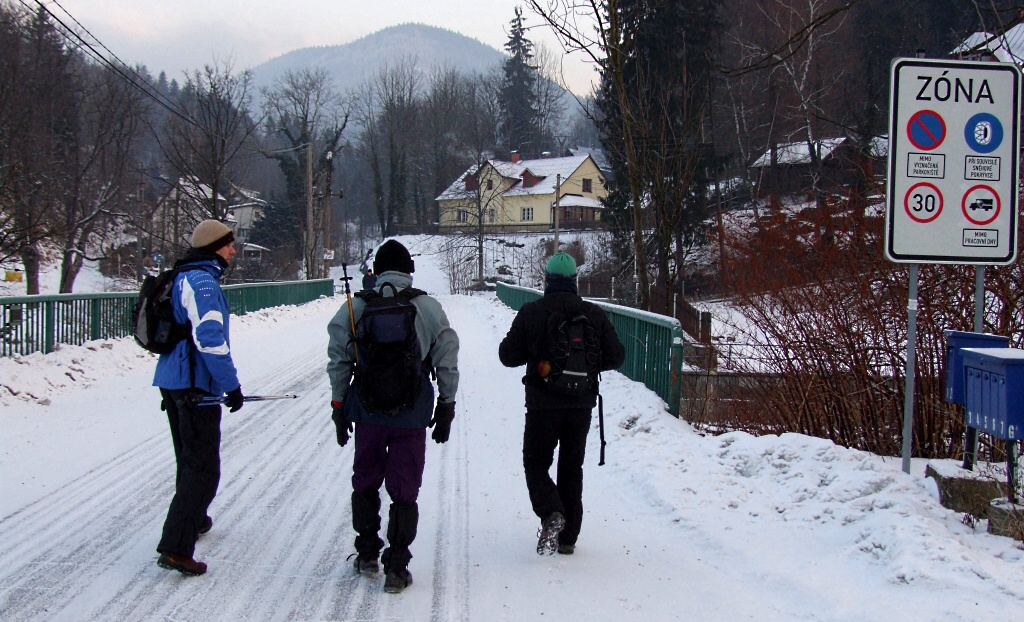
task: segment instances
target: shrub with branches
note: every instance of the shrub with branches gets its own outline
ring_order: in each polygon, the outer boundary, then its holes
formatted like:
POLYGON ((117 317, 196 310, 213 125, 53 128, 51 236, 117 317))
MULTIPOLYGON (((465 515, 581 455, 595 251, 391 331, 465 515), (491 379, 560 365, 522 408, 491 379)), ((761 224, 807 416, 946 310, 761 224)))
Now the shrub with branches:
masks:
MULTIPOLYGON (((787 216, 781 211, 730 241, 729 287, 736 293, 735 306, 743 323, 735 322, 733 339, 746 345, 746 356, 737 359, 732 370, 753 377, 746 400, 730 406, 728 418, 717 425, 760 433, 798 432, 832 440, 839 444, 885 455, 898 455, 901 449, 908 321, 908 266, 886 262, 881 252, 882 219, 867 219, 867 236, 843 237, 842 218, 834 244, 815 239, 814 209, 804 213, 787 216)), ((964 417, 962 407, 944 403, 946 348, 944 330, 973 330, 973 266, 924 265, 920 269, 915 366, 913 455, 932 458, 960 457, 963 449, 964 417)), ((986 329, 1010 337, 1012 342, 1021 343, 1020 297, 1021 273, 1020 267, 987 269, 986 329)))

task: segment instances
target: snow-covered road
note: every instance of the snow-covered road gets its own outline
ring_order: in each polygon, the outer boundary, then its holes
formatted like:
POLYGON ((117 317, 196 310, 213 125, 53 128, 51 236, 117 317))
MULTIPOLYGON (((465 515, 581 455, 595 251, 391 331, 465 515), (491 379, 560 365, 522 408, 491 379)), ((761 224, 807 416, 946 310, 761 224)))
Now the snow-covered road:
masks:
POLYGON ((174 463, 167 425, 150 382, 154 360, 127 342, 94 345, 18 361, 0 361, 0 385, 23 387, 18 394, 0 392, 0 620, 44 620, 436 620, 455 621, 590 620, 953 620, 1016 619, 1024 602, 1024 552, 1016 542, 964 526, 958 515, 939 507, 930 481, 902 474, 898 459, 884 459, 799 435, 756 438, 737 433, 705 438, 669 415, 655 394, 615 373, 605 374, 607 465, 598 468, 598 434, 592 430, 585 469, 585 520, 575 556, 538 557, 535 552, 536 519, 530 509, 521 467, 523 413, 521 371, 502 368, 496 348, 515 314, 490 296, 439 296, 461 340, 459 404, 450 442, 441 446, 429 441, 418 536, 412 548, 414 585, 398 596, 382 593, 382 578, 357 577, 346 559, 353 551, 349 504, 352 446, 338 448, 329 416, 325 326, 342 298, 237 318, 232 327, 233 347, 245 390, 250 393, 297 393, 296 400, 251 403, 223 419, 223 477, 211 511, 215 528, 199 540, 196 557, 211 566, 203 577, 186 577, 156 567, 155 547, 173 486, 174 463))

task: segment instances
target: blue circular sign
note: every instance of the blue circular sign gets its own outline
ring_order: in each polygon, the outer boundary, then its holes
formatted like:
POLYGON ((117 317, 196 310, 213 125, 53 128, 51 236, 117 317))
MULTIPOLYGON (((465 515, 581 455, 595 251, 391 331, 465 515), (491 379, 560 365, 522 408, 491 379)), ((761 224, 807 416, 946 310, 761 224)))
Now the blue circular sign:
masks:
POLYGON ((907 125, 907 134, 910 141, 916 148, 927 151, 935 149, 945 140, 946 128, 943 118, 936 112, 929 110, 922 110, 912 115, 907 125))
POLYGON ((1003 129, 1001 123, 994 115, 987 113, 980 113, 971 117, 966 124, 964 130, 964 136, 967 144, 974 152, 986 154, 995 151, 1000 145, 1003 139, 1003 129))

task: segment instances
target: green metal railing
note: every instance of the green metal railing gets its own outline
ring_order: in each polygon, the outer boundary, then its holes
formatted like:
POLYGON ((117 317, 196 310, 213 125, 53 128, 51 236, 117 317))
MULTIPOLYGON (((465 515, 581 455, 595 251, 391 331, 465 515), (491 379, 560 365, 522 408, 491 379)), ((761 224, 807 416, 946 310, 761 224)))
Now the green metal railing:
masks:
MULTIPOLYGON (((85 341, 126 337, 132 334, 132 310, 137 299, 137 292, 119 293, 42 295, 18 297, 0 297, 0 356, 26 355, 35 352, 51 353, 58 344, 82 345, 85 341)), ((334 293, 332 279, 231 285, 223 287, 232 315, 243 315, 249 312, 277 306, 302 304, 334 293)))
MULTIPOLYGON (((626 351, 626 360, 618 370, 631 379, 642 383, 665 400, 672 414, 678 416, 680 397, 679 373, 683 363, 683 351, 684 337, 680 324, 676 319, 617 305, 592 301, 605 311, 626 351)), ((512 309, 518 310, 527 302, 537 300, 543 295, 540 291, 506 284, 499 282, 497 286, 497 297, 512 309)))

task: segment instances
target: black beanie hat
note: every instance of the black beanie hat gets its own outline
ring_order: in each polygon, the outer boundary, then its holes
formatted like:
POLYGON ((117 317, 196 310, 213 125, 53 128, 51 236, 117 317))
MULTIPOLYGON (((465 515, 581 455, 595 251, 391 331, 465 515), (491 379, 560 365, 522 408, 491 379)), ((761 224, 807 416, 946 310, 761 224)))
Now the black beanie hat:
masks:
POLYGON ((415 265, 407 249, 400 243, 394 240, 388 240, 378 248, 374 256, 373 268, 373 272, 379 275, 387 271, 396 271, 408 274, 412 274, 415 270, 415 265))

